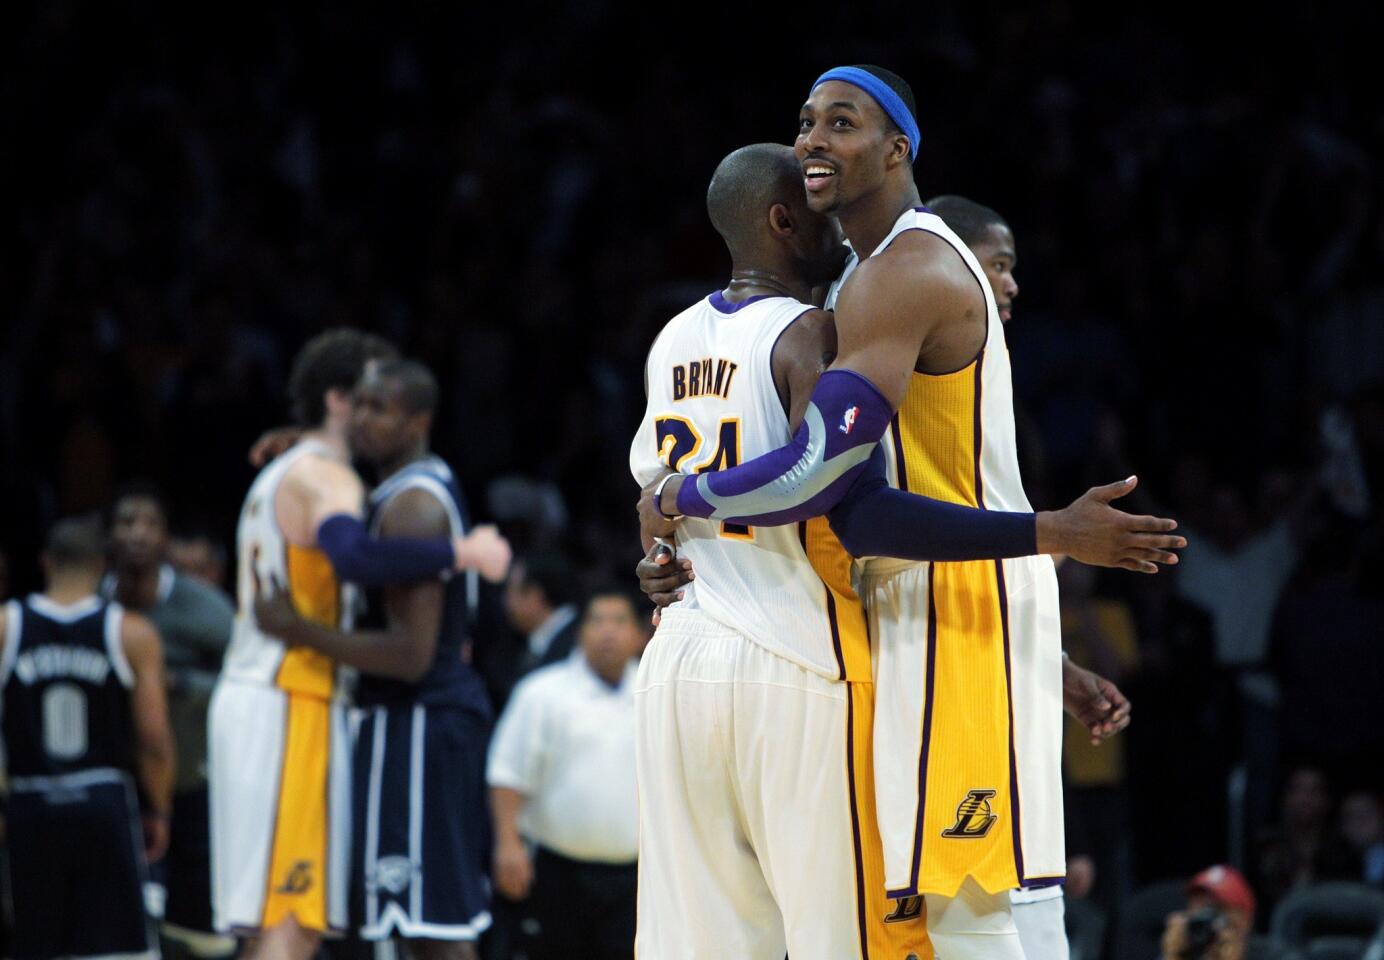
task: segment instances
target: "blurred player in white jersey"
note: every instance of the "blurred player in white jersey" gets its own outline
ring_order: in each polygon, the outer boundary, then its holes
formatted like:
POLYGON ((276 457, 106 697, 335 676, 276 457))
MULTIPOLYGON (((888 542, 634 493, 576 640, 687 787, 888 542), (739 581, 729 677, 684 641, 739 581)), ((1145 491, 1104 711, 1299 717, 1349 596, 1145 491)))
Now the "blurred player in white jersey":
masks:
POLYGON ((320 335, 299 351, 289 380, 295 418, 306 431, 299 442, 263 468, 247 496, 238 527, 237 621, 210 708, 208 746, 213 871, 212 890, 215 928, 247 938, 245 956, 306 960, 316 949, 324 932, 345 930, 349 847, 349 745, 344 713, 345 698, 336 662, 309 648, 290 648, 258 628, 252 606, 260 584, 283 583, 300 615, 332 627, 350 627, 355 593, 344 582, 377 583, 423 578, 451 568, 466 569, 475 564, 473 539, 373 540, 363 522, 364 487, 349 463, 346 437, 352 412, 351 390, 370 360, 395 354, 386 341, 351 329, 336 329, 320 335))

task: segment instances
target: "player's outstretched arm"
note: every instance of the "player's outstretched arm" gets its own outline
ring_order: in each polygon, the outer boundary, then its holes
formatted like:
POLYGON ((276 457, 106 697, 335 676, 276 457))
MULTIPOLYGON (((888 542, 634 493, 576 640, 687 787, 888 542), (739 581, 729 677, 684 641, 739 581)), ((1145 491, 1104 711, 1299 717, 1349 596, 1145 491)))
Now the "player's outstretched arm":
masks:
POLYGON ((497 556, 493 542, 493 528, 479 528, 466 537, 441 537, 379 538, 372 536, 363 521, 364 488, 355 472, 345 465, 329 459, 313 457, 294 465, 284 478, 283 495, 295 499, 302 522, 295 541, 314 544, 326 553, 340 579, 369 587, 416 581, 454 570, 476 569, 492 582, 502 579, 508 566, 508 555, 497 556))
POLYGON ((902 263, 896 259, 882 266, 867 260, 844 287, 836 309, 837 358, 816 384, 791 443, 731 469, 671 480, 663 487, 657 506, 666 516, 683 515, 761 525, 781 525, 824 514, 836 505, 865 467, 873 449, 902 402, 925 337, 938 320, 965 308, 975 291, 958 284, 952 271, 928 252, 902 263))
POLYGON ((1091 490, 1065 509, 1034 514, 990 511, 938 501, 890 488, 884 476, 882 452, 877 452, 869 466, 829 515, 832 528, 847 550, 856 557, 879 556, 925 561, 960 561, 1051 554, 1067 555, 1084 563, 1154 573, 1158 564, 1176 564, 1177 556, 1169 551, 1186 546, 1185 538, 1171 533, 1177 526, 1174 520, 1127 514, 1112 507, 1110 501, 1135 489, 1135 478, 1091 490))
POLYGON ((162 647, 158 631, 150 621, 141 615, 126 611, 122 617, 121 644, 133 676, 131 698, 136 740, 136 772, 145 806, 143 813, 146 859, 152 863, 162 858, 168 846, 168 827, 175 771, 175 755, 174 742, 168 716, 162 647))

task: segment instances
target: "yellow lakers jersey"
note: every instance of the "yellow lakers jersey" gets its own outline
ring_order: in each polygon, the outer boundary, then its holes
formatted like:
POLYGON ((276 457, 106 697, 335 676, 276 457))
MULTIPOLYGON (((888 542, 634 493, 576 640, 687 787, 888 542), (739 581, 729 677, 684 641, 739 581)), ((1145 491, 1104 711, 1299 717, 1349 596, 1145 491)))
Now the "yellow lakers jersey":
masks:
MULTIPOLYGON (((1065 870, 1060 782, 1061 672, 1056 583, 1050 559, 1044 558, 927 564, 872 557, 862 564, 861 588, 876 649, 875 782, 887 880, 892 895, 954 894, 968 875, 990 892, 1059 879, 1065 870)), ((1017 461, 1009 355, 991 289, 974 255, 939 218, 921 208, 904 212, 875 254, 907 230, 926 230, 949 242, 973 272, 987 303, 988 330, 984 346, 967 366, 941 375, 915 373, 884 442, 890 482, 899 489, 981 509, 1030 512, 1017 461)))
POLYGON ((336 664, 327 656, 305 647, 288 648, 277 638, 262 631, 254 620, 254 600, 258 585, 282 584, 289 590, 298 612, 304 617, 334 627, 350 628, 354 601, 353 589, 339 582, 328 558, 321 550, 289 543, 279 528, 275 512, 275 497, 284 475, 291 465, 307 454, 331 455, 323 443, 309 440, 301 442, 267 465, 254 481, 242 509, 237 532, 237 614, 222 673, 232 679, 253 681, 327 699, 337 693, 336 664))

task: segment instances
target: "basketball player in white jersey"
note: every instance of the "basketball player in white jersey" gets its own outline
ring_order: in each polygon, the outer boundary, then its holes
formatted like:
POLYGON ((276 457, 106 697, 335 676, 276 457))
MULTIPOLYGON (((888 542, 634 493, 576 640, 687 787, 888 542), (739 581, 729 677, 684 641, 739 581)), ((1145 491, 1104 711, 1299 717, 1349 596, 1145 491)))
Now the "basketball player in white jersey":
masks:
MULTIPOLYGON (((1014 453, 1008 360, 993 295, 974 256, 939 219, 921 207, 911 170, 919 139, 911 92, 899 78, 878 68, 846 67, 822 75, 803 108, 797 149, 812 210, 836 213, 855 252, 866 251, 832 292, 840 352, 815 389, 793 442, 725 472, 662 480, 650 501, 664 514, 724 523, 779 524, 806 520, 838 505, 864 470, 880 437, 892 485, 989 510, 1028 511, 1014 453)), ((886 879, 892 898, 926 897, 932 941, 945 957, 1023 957, 1007 892, 1016 886, 1059 881, 1063 870, 1059 757, 1061 675, 1055 579, 1046 557, 977 564, 940 564, 871 560, 862 579, 875 647, 875 779, 886 879)), ((1154 546, 1138 548, 1120 565, 1150 572, 1173 556, 1154 546)), ((903 544, 878 554, 923 561, 903 544)), ((1132 490, 1133 478, 1109 492, 1107 499, 1132 490)))
POLYGON ((295 418, 306 430, 301 441, 263 468, 247 496, 238 527, 237 620, 210 708, 208 753, 212 844, 214 922, 218 930, 247 938, 244 956, 308 960, 325 932, 345 929, 349 830, 349 748, 338 667, 326 656, 306 648, 291 649, 257 628, 252 605, 260 582, 285 584, 300 615, 334 627, 350 625, 354 596, 343 580, 367 583, 419 579, 449 568, 466 569, 484 564, 497 538, 493 528, 483 528, 465 538, 426 540, 372 540, 363 524, 364 488, 349 464, 346 436, 352 411, 351 390, 370 359, 394 355, 393 348, 379 338, 342 328, 312 339, 295 359, 289 383, 295 418))
MULTIPOLYGON (((645 657, 636 691, 641 822, 639 954, 645 957, 701 956, 798 957, 926 956, 928 949, 918 909, 886 906, 870 792, 869 699, 871 653, 862 610, 850 584, 850 559, 821 518, 797 527, 750 528, 732 524, 685 522, 677 531, 679 548, 702 572, 683 603, 668 609, 645 657)), ((805 208, 788 148, 763 145, 738 151, 722 162, 708 195, 709 210, 733 257, 731 285, 673 319, 656 341, 647 364, 649 407, 630 454, 635 477, 646 484, 670 467, 692 472, 723 470, 786 439, 834 346, 829 316, 806 305, 811 288, 840 264, 828 223, 805 208)), ((878 490, 928 510, 928 525, 907 514, 916 549, 939 560, 1022 555, 1035 551, 1035 516, 981 511, 878 490)), ((1100 542, 1104 561, 1113 563, 1117 511, 1090 501, 1046 518, 1049 541, 1060 532, 1078 552, 1100 542)))

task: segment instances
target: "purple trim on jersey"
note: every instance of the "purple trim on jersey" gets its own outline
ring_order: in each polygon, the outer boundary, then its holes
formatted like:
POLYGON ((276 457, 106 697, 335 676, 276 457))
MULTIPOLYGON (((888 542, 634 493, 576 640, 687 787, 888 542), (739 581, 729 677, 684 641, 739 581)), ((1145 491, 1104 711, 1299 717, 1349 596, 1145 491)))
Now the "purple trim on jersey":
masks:
POLYGON ((904 492, 908 492, 907 470, 901 434, 901 414, 896 414, 891 421, 891 434, 896 457, 896 470, 898 478, 898 489, 904 492))
POLYGON ((856 792, 854 745, 854 721, 853 702, 854 698, 848 689, 847 694, 847 763, 849 783, 849 795, 855 863, 858 923, 861 946, 861 960, 869 960, 868 940, 867 931, 868 927, 860 825, 856 792))
MULTIPOLYGON (((838 679, 842 681, 846 680, 846 670, 840 636, 837 609, 831 589, 818 575, 818 579, 821 581, 826 601, 826 607, 836 660, 838 665, 839 675, 838 679)), ((808 521, 804 520, 798 523, 800 543, 809 566, 813 566, 807 553, 806 530, 808 521)))
POLYGON ((1023 882, 1021 889, 1030 890, 1049 888, 1055 886, 1065 886, 1066 878, 1065 876, 1057 876, 1031 879, 1023 882))
POLYGON ((1009 610, 1006 585, 1002 561, 995 560, 997 578, 1005 664, 1007 703, 1009 730, 1010 805, 1013 848, 1017 879, 1022 886, 1025 879, 1022 849, 1020 793, 1017 772, 1017 760, 1014 738, 1014 718, 1009 610))
POLYGON ((910 885, 905 889, 887 891, 886 896, 891 899, 918 895, 918 888, 926 807, 926 791, 934 699, 935 658, 937 639, 936 613, 933 577, 933 568, 930 564, 927 571, 928 616, 927 647, 927 674, 925 688, 923 728, 919 762, 919 779, 917 820, 911 866, 910 885))
POLYGON ((974 407, 974 487, 977 505, 981 509, 986 509, 985 504, 981 463, 982 455, 983 433, 982 404, 983 382, 982 375, 985 347, 983 347, 975 362, 974 407))
POLYGON ((913 208, 914 212, 918 212, 931 214, 933 212, 925 205, 920 205, 913 208))
POLYGON ((766 294, 753 296, 742 301, 731 303, 724 296, 723 291, 717 290, 708 297, 708 301, 713 308, 724 314, 732 314, 749 305, 779 295, 773 294, 766 294))

